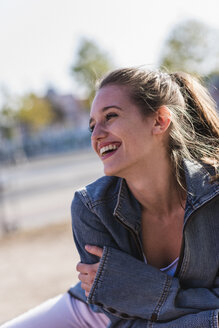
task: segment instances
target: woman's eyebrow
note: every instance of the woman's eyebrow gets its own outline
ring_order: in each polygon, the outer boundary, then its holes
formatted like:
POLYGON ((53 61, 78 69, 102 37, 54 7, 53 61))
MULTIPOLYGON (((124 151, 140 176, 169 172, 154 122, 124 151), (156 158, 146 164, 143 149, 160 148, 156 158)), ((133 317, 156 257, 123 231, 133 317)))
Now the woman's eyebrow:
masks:
POLYGON ((116 105, 108 105, 110 106, 103 107, 102 111, 104 112, 105 111, 111 108, 115 108, 121 110, 122 110, 122 108, 116 105))
MULTIPOLYGON (((102 112, 104 112, 109 109, 111 108, 115 108, 121 110, 122 110, 122 108, 116 105, 108 105, 110 106, 106 106, 102 108, 102 112)), ((91 117, 89 121, 89 125, 95 120, 91 117)))

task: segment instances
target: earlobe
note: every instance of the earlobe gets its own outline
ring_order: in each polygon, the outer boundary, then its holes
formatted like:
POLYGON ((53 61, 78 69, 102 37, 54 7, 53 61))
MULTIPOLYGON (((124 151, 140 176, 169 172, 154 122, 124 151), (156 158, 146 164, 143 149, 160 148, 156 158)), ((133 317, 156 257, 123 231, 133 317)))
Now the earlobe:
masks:
POLYGON ((159 134, 161 134, 165 132, 168 128, 171 122, 171 115, 170 110, 165 106, 163 106, 159 108, 156 114, 156 115, 152 132, 153 132, 154 135, 159 134))

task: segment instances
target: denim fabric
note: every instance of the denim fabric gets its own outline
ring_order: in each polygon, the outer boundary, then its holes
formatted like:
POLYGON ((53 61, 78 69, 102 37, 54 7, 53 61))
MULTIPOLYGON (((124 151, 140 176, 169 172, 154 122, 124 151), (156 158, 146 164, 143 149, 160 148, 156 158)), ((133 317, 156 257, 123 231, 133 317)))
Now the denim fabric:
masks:
POLYGON ((125 180, 115 177, 103 177, 77 192, 72 203, 72 224, 74 238, 82 263, 96 263, 100 259, 85 251, 84 246, 88 244, 96 245, 104 248, 98 271, 93 285, 87 300, 79 284, 68 291, 74 296, 90 304, 94 311, 101 311, 108 315, 111 321, 110 327, 160 327, 218 327, 219 290, 219 186, 217 182, 211 184, 209 170, 197 163, 184 161, 184 166, 187 188, 187 199, 185 212, 182 248, 176 272, 173 278, 144 262, 141 237, 141 207, 128 188, 125 180))

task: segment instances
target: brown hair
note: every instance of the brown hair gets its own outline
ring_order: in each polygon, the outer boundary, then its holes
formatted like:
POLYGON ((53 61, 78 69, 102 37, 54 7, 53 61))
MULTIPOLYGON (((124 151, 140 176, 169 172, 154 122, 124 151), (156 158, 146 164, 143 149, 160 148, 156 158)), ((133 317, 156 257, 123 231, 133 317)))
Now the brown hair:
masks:
POLYGON ((219 119, 217 115, 215 103, 206 89, 199 80, 186 73, 178 72, 170 74, 160 71, 150 71, 138 68, 123 68, 112 71, 99 82, 98 90, 107 85, 120 85, 128 87, 130 98, 140 108, 143 115, 146 116, 156 111, 163 105, 167 106, 171 112, 172 120, 169 138, 169 150, 171 159, 176 175, 178 183, 182 186, 182 160, 186 159, 204 162, 213 165, 215 169, 214 181, 219 178, 217 173, 219 156, 219 119))

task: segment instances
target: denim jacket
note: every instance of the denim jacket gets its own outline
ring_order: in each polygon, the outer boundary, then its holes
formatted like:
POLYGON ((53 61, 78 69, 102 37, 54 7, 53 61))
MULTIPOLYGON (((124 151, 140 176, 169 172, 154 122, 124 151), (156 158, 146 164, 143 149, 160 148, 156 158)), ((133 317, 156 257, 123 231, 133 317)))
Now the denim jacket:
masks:
POLYGON ((187 199, 184 219, 183 240, 178 265, 174 277, 169 276, 158 269, 144 262, 141 234, 141 207, 128 188, 125 180, 117 177, 102 177, 95 182, 76 192, 72 205, 72 222, 74 239, 82 262, 90 264, 100 262, 94 283, 87 299, 79 283, 68 291, 75 297, 90 304, 94 311, 102 311, 111 319, 110 327, 138 328, 145 327, 169 327, 173 328, 184 327, 209 327, 214 328, 218 327, 219 297, 219 186, 217 182, 211 183, 209 171, 198 163, 184 161, 184 165, 187 188, 187 199), (103 248, 103 255, 101 259, 86 252, 84 246, 87 244, 96 245, 103 248))

